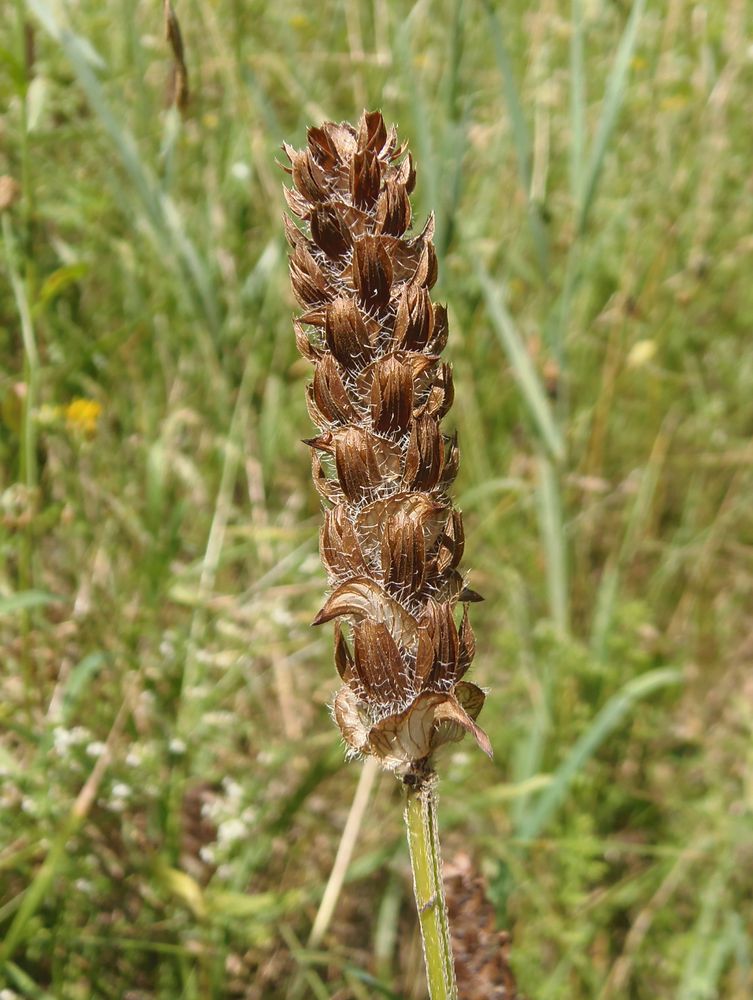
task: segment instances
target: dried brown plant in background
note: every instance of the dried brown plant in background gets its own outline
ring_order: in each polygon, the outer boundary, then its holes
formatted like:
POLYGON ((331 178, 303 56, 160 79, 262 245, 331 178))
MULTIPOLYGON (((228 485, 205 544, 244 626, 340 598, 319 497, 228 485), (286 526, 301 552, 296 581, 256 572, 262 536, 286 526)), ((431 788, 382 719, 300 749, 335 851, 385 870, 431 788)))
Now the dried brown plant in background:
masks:
POLYGON ((190 97, 189 78, 185 58, 182 34, 179 21, 170 0, 163 0, 163 10, 165 30, 165 37, 171 50, 173 57, 169 73, 165 103, 167 107, 176 106, 183 114, 187 110, 190 97))
POLYGON ((509 934, 497 930, 494 908, 486 896, 484 880, 474 867, 470 857, 466 852, 460 852, 444 868, 444 882, 451 934, 458 991, 463 1000, 525 1000, 518 992, 514 976, 508 962, 509 934))
POLYGON ((417 236, 406 236, 411 223, 410 195, 416 178, 412 160, 378 112, 364 113, 357 127, 329 122, 308 131, 308 148, 298 151, 285 145, 294 187, 285 191, 289 208, 305 225, 303 230, 286 218, 292 286, 304 312, 295 325, 299 350, 315 369, 308 391, 309 412, 320 433, 310 441, 314 483, 326 506, 320 548, 332 591, 314 624, 335 621, 335 663, 344 684, 335 698, 334 714, 345 740, 354 753, 375 755, 384 767, 401 775, 426 773, 430 756, 437 747, 470 732, 489 755, 489 740, 475 722, 484 700, 483 691, 462 679, 474 656, 474 640, 466 605, 479 596, 466 587, 458 568, 464 545, 462 517, 447 494, 459 468, 456 439, 441 432, 440 423, 453 401, 451 369, 440 357, 448 334, 447 309, 430 301, 437 273, 432 217, 417 236), (459 627, 455 616, 457 604, 464 605, 459 627))

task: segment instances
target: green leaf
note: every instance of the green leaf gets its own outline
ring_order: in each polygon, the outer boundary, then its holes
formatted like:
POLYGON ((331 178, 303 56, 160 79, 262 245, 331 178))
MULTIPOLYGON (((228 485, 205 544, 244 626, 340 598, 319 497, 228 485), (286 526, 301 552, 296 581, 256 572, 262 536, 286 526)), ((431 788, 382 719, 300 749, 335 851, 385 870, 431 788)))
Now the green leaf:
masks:
POLYGON ((583 163, 585 143, 585 116, 586 94, 583 44, 583 25, 581 0, 572 0, 572 20, 570 36, 570 107, 571 129, 570 167, 571 193, 576 202, 583 187, 583 163))
POLYGON ((514 76, 511 58, 504 39, 499 19, 495 7, 489 0, 485 0, 484 4, 489 22, 491 34, 498 66, 502 77, 504 94, 511 123, 521 185, 528 196, 530 190, 532 154, 530 132, 523 110, 522 104, 514 76))
POLYGON ((42 591, 34 590, 27 590, 0 599, 0 616, 8 615, 38 607, 60 602, 62 598, 42 591))
POLYGON ((38 126, 43 114, 47 98, 49 88, 47 79, 43 76, 35 76, 29 85, 26 95, 26 122, 27 132, 31 133, 38 126))
POLYGON ((495 331, 510 362, 513 374, 520 389, 532 420, 545 447, 556 462, 561 462, 565 454, 565 445, 537 372, 523 341, 504 303, 498 284, 494 282, 482 264, 477 264, 478 279, 485 297, 488 311, 495 331))
POLYGON ((508 114, 511 124, 521 187, 525 195, 528 209, 528 222, 537 255, 539 268, 545 276, 548 271, 549 254, 548 235, 541 213, 541 208, 531 198, 533 152, 529 127, 525 117, 519 92, 515 80, 512 63, 495 7, 489 0, 484 0, 497 62, 503 82, 503 90, 508 114))
MULTIPOLYGON (((30 1000, 55 1000, 54 995, 48 992, 41 987, 20 967, 12 962, 4 962, 3 969, 7 976, 10 983, 18 990, 20 990, 22 995, 30 1000)), ((12 995, 17 996, 14 992, 12 995)))
POLYGON ((53 272, 47 277, 42 285, 34 311, 36 313, 44 308, 56 298, 68 287, 76 283, 88 272, 89 268, 86 263, 81 262, 63 266, 53 272))
MULTIPOLYGON (((26 0, 26 5, 39 20, 44 28, 61 46, 90 105, 108 138, 140 201, 154 238, 165 262, 174 272, 194 300, 202 309, 209 328, 215 332, 219 325, 219 308, 209 270, 187 234, 181 216, 172 200, 162 192, 152 170, 142 159, 134 135, 113 113, 103 88, 94 70, 103 68, 104 64, 87 39, 70 30, 56 10, 45 0, 26 0)), ((212 351, 211 362, 216 365, 216 357, 212 351)))
POLYGON ((578 227, 581 232, 585 228, 601 175, 606 152, 624 100, 630 64, 636 44, 639 23, 645 7, 645 0, 634 0, 630 15, 619 44, 612 69, 608 78, 602 110, 587 166, 580 201, 578 227))
POLYGON ((203 920, 208 912, 203 891, 198 882, 185 872, 160 861, 155 866, 155 872, 158 882, 168 891, 179 898, 191 911, 197 920, 203 920))
POLYGON ((680 684, 682 677, 681 671, 670 668, 659 668, 631 680, 609 700, 597 715, 590 726, 576 742, 563 762, 554 774, 552 782, 544 791, 521 824, 518 836, 525 841, 537 837, 562 803, 573 780, 603 742, 619 725, 637 702, 666 687, 680 684))
POLYGON ((539 470, 537 490, 541 539, 544 545, 547 575, 547 584, 550 615, 558 630, 565 635, 569 630, 569 598, 568 575, 567 542, 563 516, 560 485, 555 467, 547 458, 541 457, 538 464, 539 470))
POLYGON ((74 710, 85 690, 107 661, 106 655, 101 652, 94 652, 85 657, 72 669, 66 681, 63 696, 62 714, 63 720, 66 724, 70 722, 74 710))
POLYGON ((229 918, 270 920, 277 920, 282 914, 298 912, 306 900, 306 894, 301 890, 291 890, 283 893, 271 892, 249 894, 227 890, 223 890, 207 892, 205 899, 208 912, 214 915, 229 918))

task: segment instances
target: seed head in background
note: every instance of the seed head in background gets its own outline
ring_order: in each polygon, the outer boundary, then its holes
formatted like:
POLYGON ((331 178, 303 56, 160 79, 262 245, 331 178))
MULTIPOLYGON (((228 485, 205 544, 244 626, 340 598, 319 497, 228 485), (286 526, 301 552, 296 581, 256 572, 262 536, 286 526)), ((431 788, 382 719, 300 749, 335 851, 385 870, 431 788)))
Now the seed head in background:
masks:
POLYGON ((458 568, 464 545, 462 517, 447 493, 459 469, 456 438, 442 433, 439 424, 453 402, 451 367, 440 360, 448 332, 446 308, 432 303, 429 293, 438 276, 431 217, 418 235, 406 236, 411 224, 410 194, 415 184, 414 162, 378 112, 364 112, 357 127, 329 122, 309 129, 307 149, 298 151, 284 144, 293 186, 285 191, 288 206, 303 228, 285 217, 293 291, 304 311, 296 323, 297 348, 315 369, 307 395, 309 412, 320 433, 310 441, 313 481, 326 506, 319 546, 332 592, 313 624, 335 621, 335 662, 343 684, 334 701, 334 716, 351 751, 376 756, 383 766, 410 781, 430 772, 430 757, 438 747, 469 732, 491 757, 490 740, 475 722, 485 699, 481 688, 462 680, 473 659, 475 646, 467 603, 480 598, 466 587, 458 568))

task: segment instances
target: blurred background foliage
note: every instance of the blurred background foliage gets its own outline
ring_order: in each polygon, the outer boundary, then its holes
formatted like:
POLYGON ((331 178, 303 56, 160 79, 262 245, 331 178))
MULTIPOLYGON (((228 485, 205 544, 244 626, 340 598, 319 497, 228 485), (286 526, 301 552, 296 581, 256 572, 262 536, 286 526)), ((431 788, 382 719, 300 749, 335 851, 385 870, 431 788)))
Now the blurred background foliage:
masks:
POLYGON ((488 2, 178 0, 191 96, 183 114, 168 102, 173 63, 161 4, 120 0, 7 0, 0 30, 0 268, 0 687, 0 982, 8 998, 424 997, 397 782, 378 778, 331 925, 316 948, 306 945, 362 767, 346 763, 327 709, 335 684, 329 633, 308 629, 325 589, 316 549, 319 514, 306 452, 305 365, 296 357, 282 228, 280 142, 304 143, 306 125, 379 107, 410 144, 418 166, 415 218, 437 212, 438 297, 449 304, 461 468, 456 497, 465 514, 470 582, 487 600, 473 608, 478 647, 474 679, 491 689, 482 720, 497 751, 493 764, 462 743, 441 762, 444 854, 467 850, 484 875, 521 989, 532 1000, 742 1000, 751 995, 753 749, 753 445, 751 98, 753 10, 747 0, 559 0, 488 2))

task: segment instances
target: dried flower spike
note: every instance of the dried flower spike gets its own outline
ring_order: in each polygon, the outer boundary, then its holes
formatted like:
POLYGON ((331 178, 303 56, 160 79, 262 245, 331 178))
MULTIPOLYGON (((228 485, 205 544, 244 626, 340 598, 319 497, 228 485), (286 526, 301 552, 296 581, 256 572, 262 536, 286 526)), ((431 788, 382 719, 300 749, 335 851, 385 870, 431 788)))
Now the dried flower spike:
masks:
POLYGON ((457 985, 463 1000, 524 1000, 518 992, 514 976, 509 964, 510 935, 497 930, 494 909, 487 897, 484 879, 475 869, 469 855, 461 850, 444 870, 444 881, 454 957, 457 985))
POLYGON ((453 401, 451 368, 439 358, 447 338, 447 312, 429 297, 437 276, 432 217, 418 235, 406 236, 411 223, 410 195, 416 179, 412 161, 378 112, 364 113, 357 127, 329 122, 308 131, 308 148, 299 151, 284 145, 294 186, 285 191, 288 206, 303 228, 286 219, 292 287, 304 311, 296 323, 297 347, 315 369, 308 390, 308 410, 320 433, 310 440, 314 483, 326 506, 319 547, 332 591, 314 624, 335 621, 335 662, 343 684, 334 701, 334 716, 350 749, 356 753, 375 755, 386 769, 408 778, 426 773, 433 750, 470 732, 484 751, 492 755, 488 738, 475 722, 485 698, 480 688, 462 679, 473 658, 475 645, 466 605, 479 596, 466 588, 458 568, 464 545, 462 518, 447 494, 458 469, 457 444, 439 428, 453 401), (458 625, 457 605, 464 605, 458 625))

